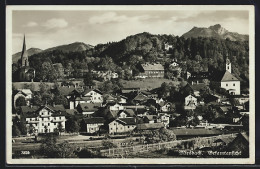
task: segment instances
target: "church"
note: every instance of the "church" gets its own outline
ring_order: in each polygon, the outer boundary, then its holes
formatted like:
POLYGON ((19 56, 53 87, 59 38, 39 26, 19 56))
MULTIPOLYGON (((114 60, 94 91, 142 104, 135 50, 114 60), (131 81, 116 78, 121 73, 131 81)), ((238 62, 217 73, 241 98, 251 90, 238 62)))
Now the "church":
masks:
POLYGON ((27 53, 25 40, 25 36, 24 34, 23 46, 21 55, 21 59, 19 65, 20 66, 19 73, 19 81, 33 81, 33 80, 35 76, 35 69, 31 68, 29 65, 28 53, 27 53))
POLYGON ((240 95, 240 82, 231 72, 231 63, 229 59, 227 57, 226 62, 226 70, 223 76, 222 75, 221 84, 221 88, 227 89, 226 90, 230 93, 228 94, 235 95, 240 95))

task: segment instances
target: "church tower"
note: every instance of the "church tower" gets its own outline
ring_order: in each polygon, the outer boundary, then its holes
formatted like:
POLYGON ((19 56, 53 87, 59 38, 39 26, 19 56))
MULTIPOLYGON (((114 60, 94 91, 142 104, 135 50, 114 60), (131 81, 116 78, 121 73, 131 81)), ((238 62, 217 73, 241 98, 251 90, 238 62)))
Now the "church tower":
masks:
POLYGON ((231 74, 231 63, 229 59, 227 57, 226 62, 226 71, 230 72, 231 74))
POLYGON ((24 36, 23 47, 21 57, 21 67, 28 67, 29 65, 28 54, 26 49, 25 36, 24 34, 24 36))

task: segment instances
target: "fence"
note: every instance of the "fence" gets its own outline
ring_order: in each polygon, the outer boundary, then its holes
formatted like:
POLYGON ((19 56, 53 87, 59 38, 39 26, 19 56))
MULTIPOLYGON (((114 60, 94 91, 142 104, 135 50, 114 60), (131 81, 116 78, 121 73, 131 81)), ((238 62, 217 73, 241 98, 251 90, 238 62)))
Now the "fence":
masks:
POLYGON ((181 146, 183 149, 186 148, 195 149, 199 147, 201 147, 214 146, 214 142, 215 140, 223 138, 236 137, 237 134, 235 132, 234 134, 218 135, 219 136, 203 137, 194 138, 183 140, 177 140, 169 142, 158 143, 152 144, 140 145, 125 147, 108 149, 102 150, 100 151, 102 156, 109 157, 122 157, 125 155, 137 153, 137 152, 154 151, 162 149, 169 149, 177 146, 181 146))

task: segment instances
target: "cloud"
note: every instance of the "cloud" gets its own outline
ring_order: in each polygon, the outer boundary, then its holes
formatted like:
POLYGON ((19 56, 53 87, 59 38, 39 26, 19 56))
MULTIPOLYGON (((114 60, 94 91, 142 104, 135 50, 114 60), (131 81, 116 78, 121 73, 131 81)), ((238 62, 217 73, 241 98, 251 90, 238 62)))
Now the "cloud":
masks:
POLYGON ((90 18, 89 19, 89 23, 94 25, 95 24, 104 24, 113 22, 116 23, 129 22, 134 21, 138 21, 147 20, 153 18, 158 18, 157 16, 153 17, 148 15, 132 16, 132 17, 124 15, 117 15, 117 13, 113 12, 108 12, 98 16, 94 16, 90 18))
POLYGON ((68 22, 64 19, 60 18, 53 18, 46 21, 46 22, 41 25, 45 27, 48 29, 60 28, 64 28, 68 26, 68 22))
POLYGON ((103 15, 98 16, 94 16, 89 19, 89 23, 92 24, 103 24, 111 22, 122 22, 126 20, 128 18, 125 15, 117 16, 118 15, 114 12, 106 12, 108 13, 104 13, 103 15))
POLYGON ((34 27, 38 26, 38 23, 32 21, 30 22, 26 23, 28 24, 23 25, 23 27, 34 27))

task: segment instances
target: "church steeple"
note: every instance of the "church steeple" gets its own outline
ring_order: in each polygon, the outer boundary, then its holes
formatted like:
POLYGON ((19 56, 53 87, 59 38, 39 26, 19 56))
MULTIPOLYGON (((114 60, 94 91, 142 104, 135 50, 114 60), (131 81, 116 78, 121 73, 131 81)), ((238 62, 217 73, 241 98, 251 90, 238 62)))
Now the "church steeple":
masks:
POLYGON ((28 66, 29 66, 28 55, 26 48, 25 38, 25 34, 24 36, 23 45, 21 57, 21 67, 28 66))
POLYGON ((226 61, 226 71, 227 71, 231 73, 231 63, 229 59, 228 58, 227 56, 226 61))

